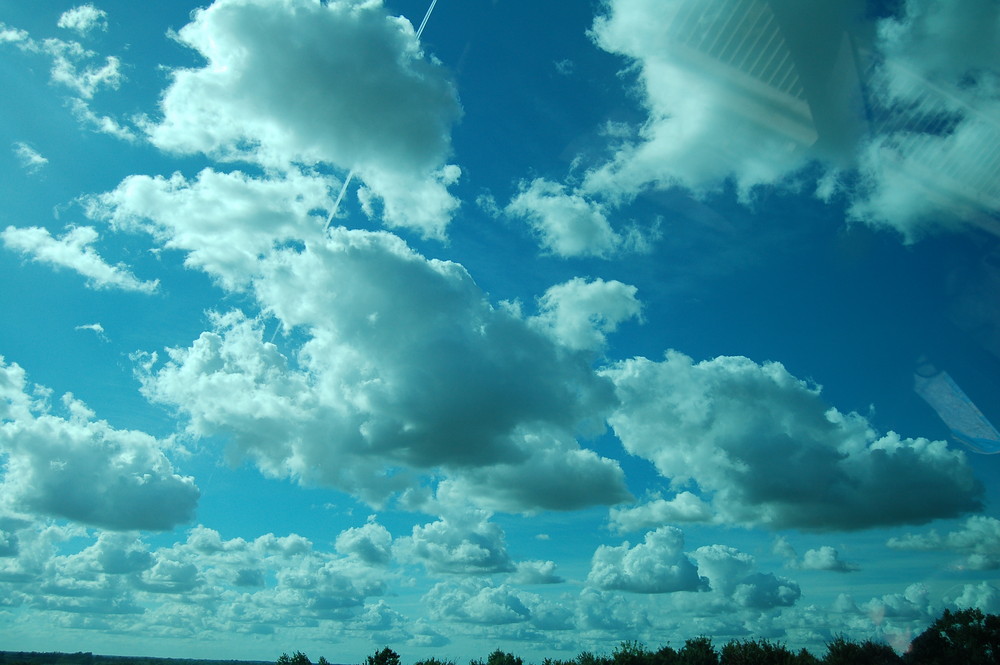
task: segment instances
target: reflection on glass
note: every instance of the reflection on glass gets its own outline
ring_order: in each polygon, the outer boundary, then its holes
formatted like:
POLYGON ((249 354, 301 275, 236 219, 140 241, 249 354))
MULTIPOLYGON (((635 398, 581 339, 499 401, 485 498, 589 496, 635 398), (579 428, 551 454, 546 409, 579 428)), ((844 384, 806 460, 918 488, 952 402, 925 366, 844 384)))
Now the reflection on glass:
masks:
POLYGON ((925 364, 918 367, 914 375, 914 391, 927 402, 950 429, 954 438, 976 452, 984 454, 993 454, 1000 453, 1000 433, 947 372, 935 369, 932 365, 925 364))

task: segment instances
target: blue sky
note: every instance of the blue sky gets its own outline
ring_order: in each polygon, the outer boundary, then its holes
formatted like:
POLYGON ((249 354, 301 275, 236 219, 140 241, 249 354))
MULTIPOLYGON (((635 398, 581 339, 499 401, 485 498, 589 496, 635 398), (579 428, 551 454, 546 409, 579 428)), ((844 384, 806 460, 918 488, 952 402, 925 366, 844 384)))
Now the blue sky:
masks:
POLYGON ((703 634, 720 641, 758 635, 819 652, 834 635, 884 640, 900 650, 946 607, 1000 612, 1000 512, 997 507, 1000 339, 997 159, 1000 154, 1000 11, 995 2, 837 2, 638 0, 569 3, 415 1, 217 0, 213 3, 0 3, 0 183, 0 356, 0 640, 6 649, 269 660, 292 650, 352 663, 388 644, 406 660, 483 657, 498 646, 533 660, 610 650, 625 639, 656 646, 703 634))

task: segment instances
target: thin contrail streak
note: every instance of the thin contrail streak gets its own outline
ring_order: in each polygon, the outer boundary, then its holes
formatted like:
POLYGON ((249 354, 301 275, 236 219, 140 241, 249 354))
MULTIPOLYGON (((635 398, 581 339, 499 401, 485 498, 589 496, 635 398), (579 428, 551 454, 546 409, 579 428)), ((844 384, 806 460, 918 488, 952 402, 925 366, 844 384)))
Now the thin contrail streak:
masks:
POLYGON ((331 224, 332 220, 335 215, 351 181, 354 174, 353 168, 347 175, 338 196, 335 201, 327 218, 324 230, 325 233, 331 224))
MULTIPOLYGON (((353 178, 355 169, 351 169, 347 175, 340 191, 328 215, 324 228, 324 233, 328 230, 331 223, 339 208, 340 203, 345 195, 349 185, 353 178)), ((437 0, 432 0, 424 16, 416 33, 416 38, 419 40, 437 3, 437 0)))
POLYGON ((432 0, 428 8, 416 33, 416 38, 419 40, 426 25, 432 13, 437 2, 437 0, 432 0))

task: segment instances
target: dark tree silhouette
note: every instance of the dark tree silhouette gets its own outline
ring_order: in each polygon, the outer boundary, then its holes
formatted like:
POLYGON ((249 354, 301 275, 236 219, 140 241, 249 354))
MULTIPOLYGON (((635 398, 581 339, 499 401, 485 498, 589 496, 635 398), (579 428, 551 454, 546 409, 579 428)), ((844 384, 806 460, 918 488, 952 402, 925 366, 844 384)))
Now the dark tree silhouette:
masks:
POLYGON ((720 656, 720 665, 798 665, 798 658, 783 645, 773 643, 767 640, 746 640, 738 641, 734 640, 723 646, 720 656))
POLYGON ((904 660, 908 665, 995 665, 1000 664, 1000 615, 987 615, 978 609, 965 609, 954 612, 948 610, 926 630, 913 640, 904 660))
POLYGON ((678 653, 678 665, 719 665, 719 658, 713 646, 710 638, 703 636, 686 640, 684 645, 678 653))
POLYGON ((365 665, 400 665, 400 655, 387 646, 382 649, 375 652, 366 658, 365 665))
POLYGON ((899 665, 903 661, 889 645, 868 640, 860 643, 849 641, 842 636, 838 636, 835 640, 827 645, 827 654, 823 661, 824 665, 899 665))
POLYGON ((302 652, 296 651, 290 656, 283 652, 276 661, 276 665, 312 665, 311 660, 302 652))

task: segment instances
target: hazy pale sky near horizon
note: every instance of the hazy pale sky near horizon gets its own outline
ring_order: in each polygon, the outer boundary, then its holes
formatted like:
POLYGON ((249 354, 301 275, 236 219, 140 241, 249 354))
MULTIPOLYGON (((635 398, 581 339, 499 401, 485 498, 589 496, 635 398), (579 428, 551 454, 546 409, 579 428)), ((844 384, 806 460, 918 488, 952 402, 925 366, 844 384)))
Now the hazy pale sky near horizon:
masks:
POLYGON ((883 640, 901 649, 945 608, 972 607, 1000 614, 1000 242, 1000 5, 995 0, 867 2, 860 0, 620 0, 555 2, 426 0, 229 0, 151 3, 0 0, 0 474, 0 648, 267 660, 297 650, 347 664, 389 644, 409 662, 432 656, 464 662, 500 647, 534 661, 611 650, 624 639, 678 646, 688 637, 767 637, 820 653, 834 635, 883 640))

